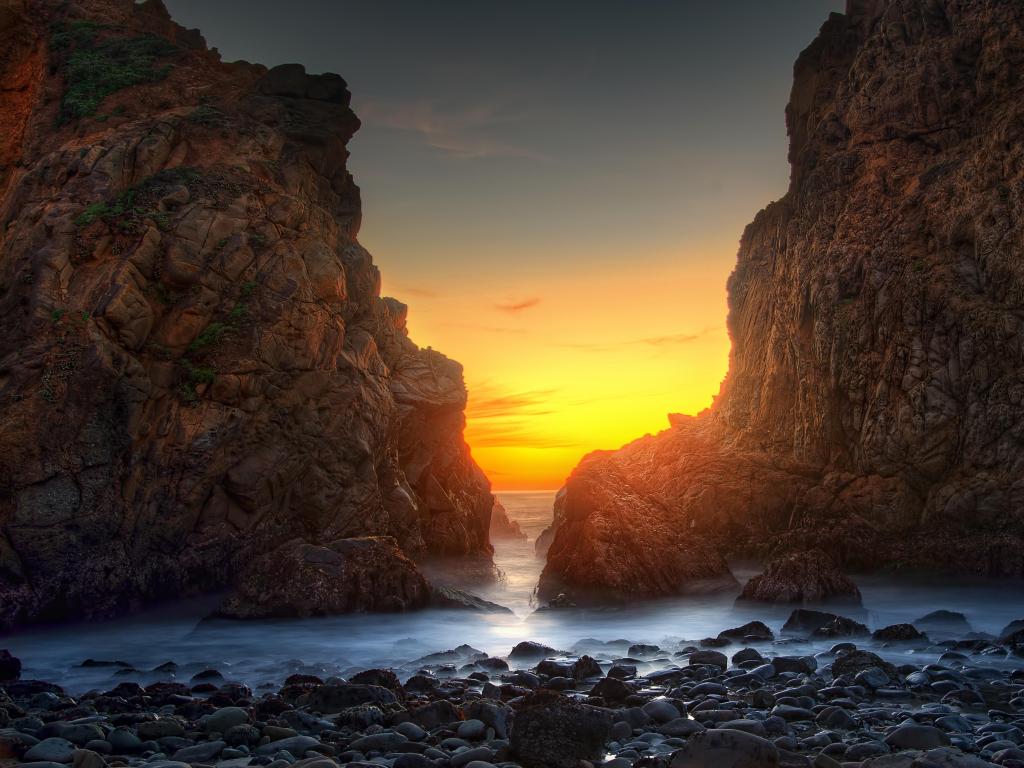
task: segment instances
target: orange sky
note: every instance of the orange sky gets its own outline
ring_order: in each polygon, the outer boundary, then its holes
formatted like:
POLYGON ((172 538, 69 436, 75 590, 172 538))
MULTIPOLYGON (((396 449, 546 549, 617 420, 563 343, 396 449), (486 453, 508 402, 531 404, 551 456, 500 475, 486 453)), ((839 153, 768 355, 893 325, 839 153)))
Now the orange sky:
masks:
POLYGON ((602 263, 580 274, 577 259, 562 259, 565 269, 537 268, 506 277, 498 290, 490 281, 471 274, 437 292, 421 284, 411 290, 385 279, 385 290, 410 302, 410 336, 422 346, 430 345, 463 363, 470 396, 466 439, 497 490, 557 489, 581 457, 591 449, 614 448, 646 433, 666 429, 668 412, 695 413, 709 405, 726 371, 729 346, 725 323, 725 282, 733 257, 720 250, 732 244, 719 244, 717 258, 708 258, 705 252, 688 254, 683 248, 645 258, 636 270, 619 261, 602 263))

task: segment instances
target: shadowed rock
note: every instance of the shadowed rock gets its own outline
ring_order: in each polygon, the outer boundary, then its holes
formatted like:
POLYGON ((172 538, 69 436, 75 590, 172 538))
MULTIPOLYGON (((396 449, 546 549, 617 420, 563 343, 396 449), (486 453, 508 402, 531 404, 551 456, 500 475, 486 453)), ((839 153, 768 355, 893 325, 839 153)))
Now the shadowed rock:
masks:
POLYGON ((217 612, 218 617, 237 619, 294 618, 352 613, 411 610, 426 606, 431 598, 431 589, 424 578, 390 537, 343 539, 321 546, 298 540, 292 540, 269 552, 258 556, 241 568, 234 590, 217 612))
POLYGON ((841 603, 861 605, 861 594, 855 584, 839 570, 834 561, 820 549, 785 556, 770 562, 763 573, 752 578, 744 587, 738 599, 742 601, 794 604, 806 604, 841 603))

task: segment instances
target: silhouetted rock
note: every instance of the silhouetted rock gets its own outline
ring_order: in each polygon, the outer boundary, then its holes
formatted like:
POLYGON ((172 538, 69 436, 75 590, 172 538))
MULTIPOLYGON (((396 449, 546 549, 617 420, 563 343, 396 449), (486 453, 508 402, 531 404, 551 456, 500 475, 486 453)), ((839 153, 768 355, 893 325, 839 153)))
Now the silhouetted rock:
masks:
POLYGON ((898 679, 898 673, 895 667, 874 653, 860 650, 855 650, 838 656, 832 664, 832 672, 834 677, 845 676, 852 677, 863 671, 873 668, 878 668, 892 680, 898 679))
POLYGON ((784 634, 809 634, 839 618, 836 614, 808 609, 794 609, 781 629, 784 634))
POLYGON ((774 635, 770 628, 761 621, 751 621, 741 626, 725 630, 719 633, 719 638, 740 641, 748 640, 761 641, 770 641, 774 639, 774 635))
POLYGON ((922 633, 912 624, 903 623, 884 627, 879 629, 872 633, 872 638, 876 640, 903 642, 919 640, 927 640, 926 635, 922 633))
POLYGON ((961 613, 945 610, 936 610, 917 619, 912 623, 921 629, 954 634, 966 634, 973 631, 965 616, 961 613))
POLYGON ((0 650, 0 681, 16 680, 20 678, 22 666, 21 660, 12 655, 9 650, 5 649, 0 650))
POLYGON ((867 626, 850 618, 840 616, 833 619, 824 625, 817 628, 811 633, 811 637, 826 638, 853 637, 861 637, 869 635, 869 631, 867 626))
POLYGON ((510 539, 527 539, 526 535, 522 530, 518 522, 511 520, 504 506, 495 498, 493 504, 490 522, 489 533, 491 540, 510 539))
POLYGON ((861 604, 861 592, 850 579, 841 573, 833 560, 819 549, 805 552, 788 555, 770 562, 763 573, 752 578, 744 587, 738 599, 745 601, 798 604, 820 604, 829 602, 861 604))

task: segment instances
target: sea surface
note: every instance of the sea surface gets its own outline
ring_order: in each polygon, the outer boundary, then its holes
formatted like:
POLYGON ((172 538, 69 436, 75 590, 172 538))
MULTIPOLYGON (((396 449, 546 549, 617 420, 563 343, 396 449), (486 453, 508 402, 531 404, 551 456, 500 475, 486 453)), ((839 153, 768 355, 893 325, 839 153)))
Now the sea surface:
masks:
MULTIPOLYGON (((534 540, 551 520, 554 491, 498 493, 511 518, 519 522, 528 539, 495 542, 495 562, 504 577, 490 585, 469 587, 478 595, 512 609, 511 615, 433 610, 409 614, 367 615, 266 622, 204 621, 221 597, 182 601, 124 619, 100 623, 60 626, 10 634, 0 639, 0 648, 7 647, 26 665, 22 676, 58 682, 74 694, 128 680, 145 684, 173 676, 151 670, 169 660, 180 666, 172 678, 186 682, 196 672, 212 667, 255 688, 276 686, 292 672, 345 675, 374 665, 401 668, 412 674, 421 656, 467 644, 488 654, 504 656, 521 640, 535 640, 557 648, 612 658, 625 655, 626 641, 658 644, 671 654, 681 643, 719 634, 721 630, 759 618, 778 632, 790 610, 786 607, 734 605, 737 592, 644 602, 616 609, 535 613, 534 591, 543 563, 534 556, 534 540), (123 662, 124 666, 82 667, 85 659, 123 662)), ((997 633, 1012 620, 1024 617, 1024 591, 1019 583, 963 579, 914 578, 872 575, 854 576, 864 595, 864 609, 837 610, 874 628, 913 620, 933 610, 946 609, 964 613, 975 631, 997 633)), ((902 649, 874 648, 884 656, 924 663, 938 656, 902 649)), ((799 641, 777 652, 809 654, 826 649, 833 643, 799 641)), ((741 583, 757 572, 756 566, 735 563, 733 570, 741 583)), ((1006 661, 994 659, 983 662, 998 665, 1006 661)))

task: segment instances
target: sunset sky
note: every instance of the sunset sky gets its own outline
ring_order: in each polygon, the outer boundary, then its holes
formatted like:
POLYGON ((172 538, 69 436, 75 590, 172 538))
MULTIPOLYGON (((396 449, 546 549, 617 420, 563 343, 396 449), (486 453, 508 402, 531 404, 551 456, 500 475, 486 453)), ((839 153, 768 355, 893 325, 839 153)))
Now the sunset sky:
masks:
POLYGON ((335 71, 347 78, 363 127, 351 145, 351 169, 363 191, 364 223, 360 238, 382 270, 385 292, 409 303, 411 337, 462 362, 470 393, 467 440, 497 489, 556 489, 583 454, 666 428, 668 412, 695 413, 710 404, 727 367, 725 284, 743 227, 762 206, 784 194, 788 179, 784 118, 793 62, 840 0, 629 0, 461 1, 389 0, 165 0, 176 21, 198 27, 227 60, 245 59, 271 65, 298 60, 312 72, 335 71))

